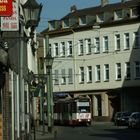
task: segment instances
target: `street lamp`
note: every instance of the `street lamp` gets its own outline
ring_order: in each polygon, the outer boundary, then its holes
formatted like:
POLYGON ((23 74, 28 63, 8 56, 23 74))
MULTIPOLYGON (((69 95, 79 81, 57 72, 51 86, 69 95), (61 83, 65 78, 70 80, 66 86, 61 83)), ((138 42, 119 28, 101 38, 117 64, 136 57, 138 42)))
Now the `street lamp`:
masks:
POLYGON ((46 65, 47 79, 47 116, 48 128, 48 132, 52 132, 53 120, 53 96, 52 81, 52 68, 53 60, 54 60, 50 53, 47 53, 46 58, 46 65))
POLYGON ((23 6, 22 4, 23 11, 25 18, 26 25, 25 26, 26 28, 33 27, 37 27, 40 20, 40 16, 42 8, 42 4, 39 5, 35 0, 27 0, 27 1, 23 6))

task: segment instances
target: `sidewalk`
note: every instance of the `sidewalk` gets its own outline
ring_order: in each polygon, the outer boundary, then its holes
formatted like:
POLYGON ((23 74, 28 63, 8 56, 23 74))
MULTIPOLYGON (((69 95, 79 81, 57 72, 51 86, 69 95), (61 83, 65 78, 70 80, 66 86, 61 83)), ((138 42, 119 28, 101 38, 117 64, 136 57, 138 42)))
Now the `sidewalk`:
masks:
POLYGON ((55 130, 53 129, 52 133, 49 133, 47 129, 48 129, 46 125, 45 126, 43 131, 43 127, 41 124, 40 126, 36 126, 35 130, 36 131, 32 130, 32 140, 54 140, 55 136, 55 130))

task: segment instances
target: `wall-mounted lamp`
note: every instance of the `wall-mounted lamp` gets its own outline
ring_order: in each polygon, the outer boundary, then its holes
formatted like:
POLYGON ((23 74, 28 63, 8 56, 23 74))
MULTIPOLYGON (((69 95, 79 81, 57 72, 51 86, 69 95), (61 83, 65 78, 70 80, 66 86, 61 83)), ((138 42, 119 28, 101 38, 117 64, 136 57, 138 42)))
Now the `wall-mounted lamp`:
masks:
POLYGON ((40 20, 40 16, 42 8, 42 4, 39 5, 35 0, 27 0, 27 1, 23 6, 22 4, 23 11, 25 18, 25 23, 26 23, 25 27, 27 28, 31 27, 32 28, 37 27, 40 20))

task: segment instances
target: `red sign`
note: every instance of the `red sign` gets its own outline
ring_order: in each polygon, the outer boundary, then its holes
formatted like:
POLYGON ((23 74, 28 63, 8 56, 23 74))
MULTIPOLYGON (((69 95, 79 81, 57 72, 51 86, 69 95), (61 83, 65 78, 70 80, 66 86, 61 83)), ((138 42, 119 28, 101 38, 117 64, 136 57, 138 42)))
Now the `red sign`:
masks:
POLYGON ((0 16, 11 16, 12 14, 12 0, 0 0, 0 16))
POLYGON ((4 31, 18 31, 19 29, 19 14, 18 7, 18 3, 14 2, 13 3, 13 9, 12 7, 13 11, 12 16, 5 16, 1 17, 1 30, 4 31))

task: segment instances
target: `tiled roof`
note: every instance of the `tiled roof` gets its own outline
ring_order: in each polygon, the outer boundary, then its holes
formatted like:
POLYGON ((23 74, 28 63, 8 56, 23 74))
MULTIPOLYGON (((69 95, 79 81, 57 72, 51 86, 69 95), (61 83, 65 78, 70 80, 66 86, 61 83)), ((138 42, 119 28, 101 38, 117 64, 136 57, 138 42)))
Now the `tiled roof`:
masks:
POLYGON ((126 8, 136 6, 140 4, 140 0, 129 0, 131 1, 127 1, 123 3, 121 2, 112 4, 108 4, 103 7, 99 6, 93 7, 82 9, 77 10, 74 12, 72 12, 63 17, 61 20, 67 18, 78 17, 86 15, 92 15, 92 16, 97 14, 98 13, 106 12, 110 12, 112 11, 126 8))

